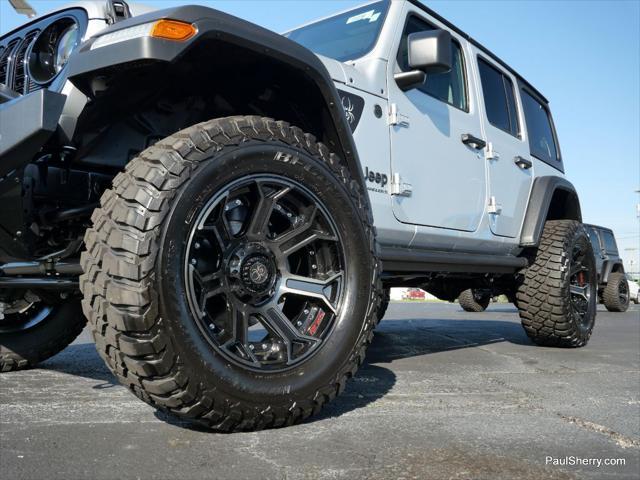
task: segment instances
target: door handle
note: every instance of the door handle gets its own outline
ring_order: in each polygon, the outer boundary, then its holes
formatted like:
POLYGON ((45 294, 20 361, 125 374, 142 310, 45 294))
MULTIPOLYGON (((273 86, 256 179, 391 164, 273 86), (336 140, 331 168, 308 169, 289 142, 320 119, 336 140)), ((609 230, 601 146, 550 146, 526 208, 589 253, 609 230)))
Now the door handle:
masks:
POLYGON ((530 169, 532 167, 532 163, 531 161, 520 156, 516 156, 514 159, 514 163, 520 168, 524 170, 530 169))
POLYGON ((470 146, 476 150, 480 150, 486 147, 486 143, 485 141, 470 134, 461 134, 461 141, 466 145, 470 146))

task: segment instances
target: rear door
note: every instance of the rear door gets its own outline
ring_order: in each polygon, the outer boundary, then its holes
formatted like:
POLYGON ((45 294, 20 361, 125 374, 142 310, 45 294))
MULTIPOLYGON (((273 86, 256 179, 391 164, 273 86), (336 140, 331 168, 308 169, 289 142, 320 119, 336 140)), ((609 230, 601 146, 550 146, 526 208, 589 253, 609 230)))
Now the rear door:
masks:
POLYGON ((482 106, 482 121, 484 134, 487 144, 485 151, 488 173, 489 187, 488 210, 491 230, 495 235, 514 238, 519 235, 533 179, 534 169, 524 131, 516 79, 505 69, 473 47, 477 70, 479 95, 482 106))
POLYGON ((593 249, 594 255, 596 262, 596 270, 598 273, 598 277, 600 277, 602 269, 602 265, 605 257, 604 255, 604 251, 597 229, 591 226, 587 226, 587 232, 593 249))

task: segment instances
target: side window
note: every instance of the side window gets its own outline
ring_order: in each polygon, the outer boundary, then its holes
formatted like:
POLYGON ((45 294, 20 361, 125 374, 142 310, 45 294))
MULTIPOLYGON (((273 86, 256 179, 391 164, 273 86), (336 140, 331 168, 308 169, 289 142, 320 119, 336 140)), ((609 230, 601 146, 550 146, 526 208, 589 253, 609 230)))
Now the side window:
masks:
POLYGON ((559 158, 549 114, 546 107, 524 90, 521 95, 528 134, 531 154, 541 160, 548 162, 557 162, 559 158))
MULTIPOLYGON (((439 74, 429 74, 424 84, 418 88, 422 92, 462 110, 467 111, 467 100, 466 83, 464 65, 464 60, 461 48, 458 42, 452 40, 452 68, 450 72, 439 74)), ((408 35, 419 32, 434 29, 434 27, 415 16, 410 16, 402 36, 400 47, 397 60, 402 71, 408 71, 410 68, 408 62, 408 35)))
POLYGON ((606 252, 612 254, 617 255, 618 251, 614 236, 610 231, 603 231, 602 234, 604 245, 606 252))
POLYGON ((486 112, 488 120, 492 125, 517 137, 520 133, 513 84, 510 78, 483 60, 479 58, 478 63, 486 112))
POLYGON ((587 230, 593 249, 594 253, 598 256, 600 255, 601 249, 600 243, 599 240, 598 235, 595 229, 591 228, 588 228, 587 230))

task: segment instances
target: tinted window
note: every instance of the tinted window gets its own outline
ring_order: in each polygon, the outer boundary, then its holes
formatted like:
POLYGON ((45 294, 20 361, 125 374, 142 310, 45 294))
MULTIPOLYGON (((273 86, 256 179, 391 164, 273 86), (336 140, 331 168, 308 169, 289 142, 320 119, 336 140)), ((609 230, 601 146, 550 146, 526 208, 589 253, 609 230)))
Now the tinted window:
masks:
POLYGON ((608 231, 603 231, 601 233, 605 249, 609 253, 616 255, 618 252, 617 246, 614 237, 612 233, 608 231))
POLYGON ((526 121, 530 147, 532 155, 546 162, 555 162, 559 160, 550 119, 547 109, 527 92, 522 90, 522 102, 526 121))
POLYGON ((383 24, 389 4, 387 0, 372 4, 320 21, 290 32, 287 37, 301 44, 314 52, 343 62, 365 56, 374 46, 383 24))
POLYGON ((599 255, 601 251, 599 240, 597 233, 595 229, 589 228, 587 230, 595 255, 599 255))
POLYGON ((515 136, 519 136, 519 129, 513 84, 510 78, 481 59, 478 60, 486 113, 489 122, 494 126, 515 136))
MULTIPOLYGON (((439 74, 432 74, 428 75, 424 84, 417 89, 427 94, 462 110, 467 110, 467 101, 464 62, 463 55, 460 46, 457 42, 452 41, 452 68, 450 72, 439 74)), ((408 37, 410 34, 434 29, 434 27, 414 16, 411 16, 408 21, 404 32, 401 41, 400 49, 398 53, 398 63, 402 71, 406 71, 410 70, 408 59, 408 37)))

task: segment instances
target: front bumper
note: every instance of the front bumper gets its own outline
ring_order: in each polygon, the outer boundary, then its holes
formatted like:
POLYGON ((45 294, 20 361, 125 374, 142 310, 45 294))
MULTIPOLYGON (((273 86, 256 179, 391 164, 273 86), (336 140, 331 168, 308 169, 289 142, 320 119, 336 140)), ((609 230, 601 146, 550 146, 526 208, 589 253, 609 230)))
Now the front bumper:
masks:
POLYGON ((37 153, 56 130, 65 102, 65 95, 46 90, 40 90, 0 104, 0 178, 33 160, 33 156, 37 153))

